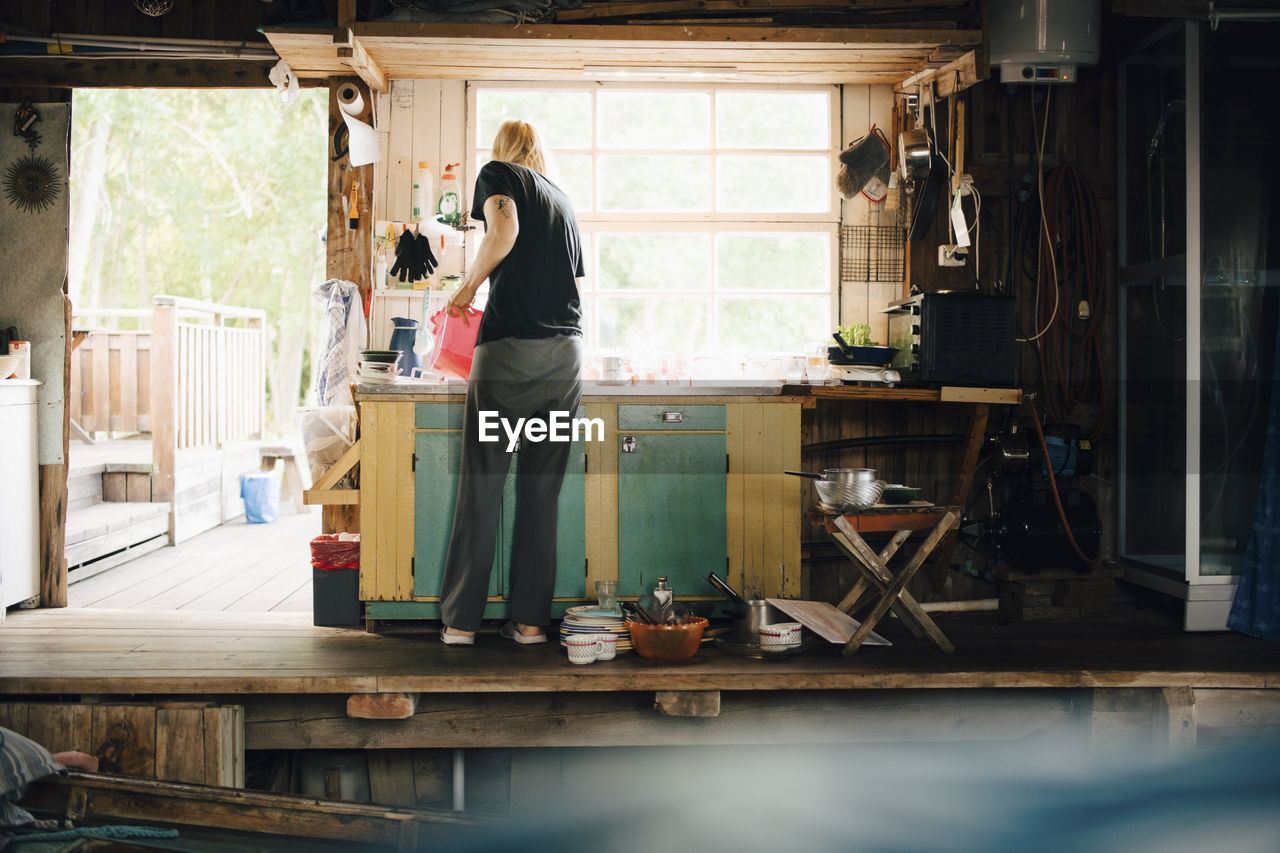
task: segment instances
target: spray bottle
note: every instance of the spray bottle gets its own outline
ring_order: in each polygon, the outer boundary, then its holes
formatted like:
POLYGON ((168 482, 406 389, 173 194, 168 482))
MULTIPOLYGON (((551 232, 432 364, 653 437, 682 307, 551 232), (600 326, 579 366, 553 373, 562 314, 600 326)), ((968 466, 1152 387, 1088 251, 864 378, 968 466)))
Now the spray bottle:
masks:
POLYGON ((441 190, 437 207, 437 220, 456 228, 462 225, 461 194, 457 177, 453 170, 461 163, 447 164, 441 179, 441 190))

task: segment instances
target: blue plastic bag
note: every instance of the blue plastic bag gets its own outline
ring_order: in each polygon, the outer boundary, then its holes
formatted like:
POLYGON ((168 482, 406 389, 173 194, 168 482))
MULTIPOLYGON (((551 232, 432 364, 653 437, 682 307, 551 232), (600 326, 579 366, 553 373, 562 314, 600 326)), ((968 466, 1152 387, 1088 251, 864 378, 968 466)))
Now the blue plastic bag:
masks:
POLYGON ((242 474, 240 480, 240 495, 244 502, 247 523, 271 523, 277 521, 279 504, 279 487, 275 476, 271 472, 242 474))

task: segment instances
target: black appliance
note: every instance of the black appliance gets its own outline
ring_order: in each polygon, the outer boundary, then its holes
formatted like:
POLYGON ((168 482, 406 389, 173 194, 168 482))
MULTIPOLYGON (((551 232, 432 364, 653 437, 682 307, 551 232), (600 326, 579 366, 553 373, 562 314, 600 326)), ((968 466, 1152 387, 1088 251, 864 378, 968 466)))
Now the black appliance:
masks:
POLYGON ((993 471, 987 482, 990 516, 962 527, 961 538, 973 548, 1020 571, 1035 572, 1042 569, 1063 568, 1081 572, 1091 571, 1091 565, 1079 557, 1071 539, 1085 555, 1098 554, 1102 531, 1099 512, 1092 496, 1078 487, 1077 479, 1092 472, 1095 454, 1092 444, 1075 425, 1045 425, 1043 450, 1034 431, 1020 430, 1015 421, 996 437, 993 471), (1070 539, 1062 523, 1063 515, 1070 528, 1070 539))
POLYGON ((985 294, 974 291, 944 291, 936 293, 918 294, 888 303, 889 345, 898 349, 892 364, 904 380, 935 384, 981 386, 1013 386, 1016 380, 1015 317, 1016 306, 1014 297, 985 294))

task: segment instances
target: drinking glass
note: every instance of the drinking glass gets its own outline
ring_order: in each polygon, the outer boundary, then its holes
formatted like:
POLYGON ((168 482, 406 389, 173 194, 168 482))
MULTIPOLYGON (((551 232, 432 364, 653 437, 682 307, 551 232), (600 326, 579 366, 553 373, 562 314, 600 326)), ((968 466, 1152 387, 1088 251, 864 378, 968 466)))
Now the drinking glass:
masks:
POLYGON ((621 614, 618 596, 619 582, 615 580, 595 581, 595 587, 599 610, 617 614, 621 614))

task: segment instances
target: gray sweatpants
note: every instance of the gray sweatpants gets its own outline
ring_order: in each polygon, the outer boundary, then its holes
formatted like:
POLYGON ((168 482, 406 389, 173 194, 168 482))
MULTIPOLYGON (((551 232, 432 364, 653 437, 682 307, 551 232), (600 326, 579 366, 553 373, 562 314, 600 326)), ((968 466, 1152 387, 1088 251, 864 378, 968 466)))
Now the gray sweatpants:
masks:
MULTIPOLYGON (((441 590, 441 612, 444 625, 473 632, 481 626, 494 556, 503 489, 510 463, 505 430, 497 427, 498 442, 479 442, 479 412, 494 411, 514 426, 518 418, 548 418, 551 411, 564 411, 574 418, 581 396, 582 338, 576 335, 540 339, 506 338, 477 345, 470 375, 463 426, 463 443, 457 500, 441 590)), ((525 625, 544 626, 549 623, 556 571, 556 537, 558 500, 572 443, 521 440, 516 457, 516 513, 510 566, 511 618, 525 625)))

